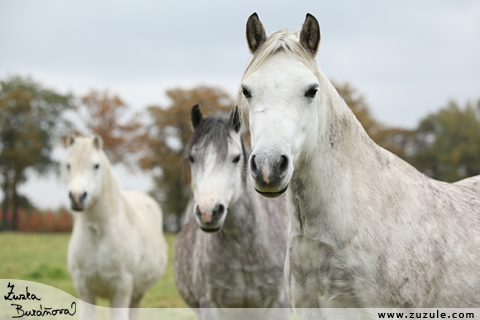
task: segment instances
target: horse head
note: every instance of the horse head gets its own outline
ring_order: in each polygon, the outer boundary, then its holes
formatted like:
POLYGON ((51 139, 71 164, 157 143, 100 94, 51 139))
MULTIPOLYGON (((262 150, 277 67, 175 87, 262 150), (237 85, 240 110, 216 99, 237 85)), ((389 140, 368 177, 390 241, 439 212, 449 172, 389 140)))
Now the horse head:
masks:
POLYGON ((85 211, 97 197, 101 191, 102 187, 102 174, 106 157, 102 149, 103 145, 102 138, 96 135, 89 137, 76 137, 72 135, 68 140, 69 145, 66 157, 62 165, 63 176, 66 178, 68 187, 68 196, 70 204, 72 210, 77 211, 85 211))
POLYGON ((247 21, 247 42, 253 57, 242 79, 238 100, 242 107, 249 112, 249 122, 253 149, 248 164, 251 179, 257 192, 267 197, 277 197, 287 190, 296 163, 299 157, 311 150, 315 141, 311 137, 317 137, 318 123, 317 104, 319 100, 317 93, 321 88, 320 78, 315 59, 320 40, 320 30, 317 20, 308 13, 300 33, 300 38, 285 30, 277 31, 267 38, 264 28, 257 15, 253 13, 247 21))
POLYGON ((241 134, 241 126, 238 109, 234 108, 229 117, 223 115, 209 116, 204 118, 198 104, 191 109, 191 123, 194 131, 184 151, 184 162, 190 171, 191 185, 195 203, 193 209, 198 223, 204 232, 216 232, 221 229, 227 215, 229 207, 236 203, 243 190, 242 173, 245 156, 241 134))

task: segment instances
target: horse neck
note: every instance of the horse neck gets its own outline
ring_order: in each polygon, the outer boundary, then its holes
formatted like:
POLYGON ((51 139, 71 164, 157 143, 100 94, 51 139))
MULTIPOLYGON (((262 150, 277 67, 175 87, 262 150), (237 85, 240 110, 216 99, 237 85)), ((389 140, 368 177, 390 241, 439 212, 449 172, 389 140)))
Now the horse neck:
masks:
POLYGON ((299 200, 303 205, 303 215, 322 215, 325 223, 328 219, 335 221, 350 221, 349 215, 354 214, 351 206, 356 190, 365 190, 372 181, 372 177, 378 180, 374 183, 382 184, 386 178, 378 173, 393 160, 391 154, 374 143, 367 134, 352 112, 328 80, 324 79, 323 92, 319 99, 318 110, 318 134, 315 142, 310 150, 301 155, 295 167, 294 174, 290 185, 294 202, 299 200))
MULTIPOLYGON (((317 139, 314 145, 315 147, 313 151, 308 157, 319 157, 324 161, 334 161, 334 159, 339 157, 351 165, 357 166, 362 164, 358 160, 365 159, 375 159, 381 148, 373 142, 344 100, 340 96, 328 79, 322 73, 322 80, 324 91, 319 100, 318 109, 318 113, 319 117, 318 122, 319 125, 317 139)), ((336 165, 336 162, 331 163, 336 165)))
POLYGON ((259 220, 257 214, 256 204, 253 193, 253 186, 247 176, 242 184, 243 190, 239 198, 233 205, 228 208, 228 214, 225 220, 224 225, 221 231, 222 235, 222 238, 237 241, 243 241, 243 242, 252 240, 255 234, 246 234, 250 233, 259 227, 258 224, 259 220))

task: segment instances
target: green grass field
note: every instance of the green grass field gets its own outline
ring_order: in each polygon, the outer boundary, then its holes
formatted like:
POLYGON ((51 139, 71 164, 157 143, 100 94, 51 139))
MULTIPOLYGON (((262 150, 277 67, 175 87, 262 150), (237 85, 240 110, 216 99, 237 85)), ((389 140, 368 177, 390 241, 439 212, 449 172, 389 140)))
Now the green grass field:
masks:
MULTIPOLYGON (((0 279, 16 279, 32 281, 49 285, 62 290, 77 297, 66 264, 68 243, 71 233, 0 233, 0 279)), ((172 268, 173 256, 173 243, 176 235, 165 234, 169 246, 167 267, 163 276, 157 284, 147 292, 141 303, 141 308, 188 308, 180 296, 175 285, 172 268)), ((189 312, 174 313, 181 310, 166 309, 166 319, 189 320, 194 319, 193 313, 189 312)), ((103 299, 97 299, 97 305, 108 307, 108 301, 103 299)), ((289 320, 299 320, 293 312, 289 320)))
MULTIPOLYGON (((70 233, 0 233, 0 279, 16 279, 27 280, 45 284, 58 288, 72 295, 77 296, 67 269, 67 250, 70 233)), ((168 265, 163 277, 153 288, 149 290, 142 300, 141 307, 146 308, 176 308, 187 307, 178 293, 174 280, 172 269, 173 255, 173 243, 176 235, 166 234, 166 238, 169 245, 168 265)), ((100 299, 97 304, 103 306, 108 306, 108 301, 100 299)))

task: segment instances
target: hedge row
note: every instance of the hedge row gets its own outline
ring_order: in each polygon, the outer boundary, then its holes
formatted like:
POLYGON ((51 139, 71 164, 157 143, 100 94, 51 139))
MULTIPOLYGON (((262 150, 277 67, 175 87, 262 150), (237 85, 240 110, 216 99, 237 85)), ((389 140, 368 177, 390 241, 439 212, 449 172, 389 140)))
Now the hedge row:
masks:
MULTIPOLYGON (((25 232, 69 232, 72 230, 73 218, 69 212, 65 210, 60 210, 56 212, 49 211, 27 210, 19 209, 18 212, 17 225, 18 227, 16 231, 25 232)), ((8 229, 10 229, 13 221, 13 216, 12 212, 7 212, 7 223, 8 229)), ((0 211, 0 224, 3 224, 3 212, 0 211)))

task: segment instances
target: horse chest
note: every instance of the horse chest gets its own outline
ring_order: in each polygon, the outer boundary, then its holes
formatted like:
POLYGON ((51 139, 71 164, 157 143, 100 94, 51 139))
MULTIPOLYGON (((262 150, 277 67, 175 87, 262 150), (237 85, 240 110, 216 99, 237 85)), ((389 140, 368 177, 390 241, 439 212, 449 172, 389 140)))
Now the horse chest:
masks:
POLYGON ((273 268, 266 270, 261 265, 247 264, 235 259, 226 259, 229 261, 205 263, 203 265, 203 272, 206 294, 214 306, 231 308, 240 307, 250 307, 263 308, 275 306, 278 300, 279 292, 279 279, 282 279, 282 268, 273 268))
POLYGON ((310 239, 304 236, 295 236, 288 239, 287 250, 286 271, 287 287, 292 305, 297 308, 341 307, 359 307, 354 303, 353 290, 355 282, 354 275, 351 268, 339 259, 338 253, 328 244, 310 239))
POLYGON ((286 270, 287 289, 292 305, 297 308, 342 307, 359 307, 355 303, 355 284, 358 280, 356 276, 361 270, 352 271, 356 268, 345 260, 346 252, 330 245, 332 242, 326 232, 318 232, 324 228, 319 226, 318 213, 307 212, 300 197, 292 196, 289 200, 289 207, 290 227, 287 245, 286 270))
POLYGON ((265 281, 260 277, 255 277, 255 275, 246 275, 238 273, 232 273, 228 283, 221 281, 210 281, 208 284, 208 295, 215 306, 233 308, 239 307, 250 308, 260 308, 273 307, 278 300, 278 293, 279 289, 277 285, 265 281), (256 278, 261 281, 255 281, 256 278))
POLYGON ((100 230, 97 226, 89 225, 85 229, 79 230, 74 230, 69 249, 69 268, 72 276, 82 281, 90 287, 95 292, 99 292, 98 295, 103 295, 102 292, 108 289, 109 283, 119 275, 123 265, 120 253, 113 243, 100 235, 100 230))

